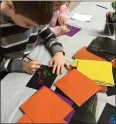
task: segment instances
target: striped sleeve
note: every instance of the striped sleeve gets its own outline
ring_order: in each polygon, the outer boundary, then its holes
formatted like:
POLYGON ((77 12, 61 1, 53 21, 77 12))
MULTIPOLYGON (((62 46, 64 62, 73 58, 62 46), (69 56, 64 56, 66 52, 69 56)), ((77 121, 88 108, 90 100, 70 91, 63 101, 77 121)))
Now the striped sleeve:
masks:
POLYGON ((3 72, 23 72, 23 61, 19 60, 9 59, 4 58, 6 57, 2 57, 0 54, 0 73, 3 72))
POLYGON ((62 47, 62 45, 58 40, 56 37, 57 36, 53 33, 51 31, 47 26, 41 26, 38 32, 39 36, 43 39, 44 43, 46 46, 50 51, 52 55, 54 55, 58 52, 63 52, 64 55, 63 45, 62 47))

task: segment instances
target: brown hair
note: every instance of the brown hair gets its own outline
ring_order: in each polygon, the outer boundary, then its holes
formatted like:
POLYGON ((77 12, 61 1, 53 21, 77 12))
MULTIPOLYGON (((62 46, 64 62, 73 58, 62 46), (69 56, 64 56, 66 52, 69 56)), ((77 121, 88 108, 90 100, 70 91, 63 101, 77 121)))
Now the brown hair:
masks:
POLYGON ((48 24, 50 22, 53 15, 53 2, 51 1, 12 1, 12 2, 14 6, 15 12, 16 14, 20 14, 34 21, 39 24, 48 24))
POLYGON ((53 1, 54 4, 58 3, 59 5, 60 6, 67 3, 67 1, 53 1))

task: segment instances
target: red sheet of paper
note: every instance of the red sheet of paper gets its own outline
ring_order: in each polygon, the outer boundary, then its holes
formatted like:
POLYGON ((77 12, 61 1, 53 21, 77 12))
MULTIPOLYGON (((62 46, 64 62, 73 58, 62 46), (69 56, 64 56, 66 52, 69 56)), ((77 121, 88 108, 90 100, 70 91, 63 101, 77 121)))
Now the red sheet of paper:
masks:
POLYGON ((19 120, 17 123, 18 124, 26 124, 24 123, 29 124, 31 123, 32 124, 33 123, 25 113, 19 120))
POLYGON ((98 56, 97 56, 90 52, 86 50, 86 46, 83 47, 73 55, 73 58, 76 58, 90 60, 97 60, 106 61, 104 59, 98 56))
POLYGON ((79 106, 80 106, 85 102, 93 95, 101 89, 101 87, 99 86, 94 82, 81 73, 75 69, 71 71, 65 76, 55 83, 55 87, 56 86, 62 91, 79 106))
POLYGON ((37 93, 36 93, 27 101, 21 106, 21 108, 29 117, 34 123, 63 123, 66 121, 62 120, 73 110, 71 106, 69 105, 54 93, 49 89, 46 87, 41 88, 37 93))

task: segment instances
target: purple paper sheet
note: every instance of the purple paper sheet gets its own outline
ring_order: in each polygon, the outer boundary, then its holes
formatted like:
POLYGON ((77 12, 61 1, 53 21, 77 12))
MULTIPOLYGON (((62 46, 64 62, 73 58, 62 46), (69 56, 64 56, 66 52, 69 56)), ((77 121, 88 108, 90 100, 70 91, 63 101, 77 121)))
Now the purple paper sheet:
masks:
POLYGON ((73 102, 68 99, 67 98, 63 96, 58 93, 55 92, 56 94, 57 95, 67 103, 71 106, 72 106, 73 102))
POLYGON ((64 119, 65 121, 69 123, 75 111, 76 110, 72 110, 64 119))
POLYGON ((81 30, 82 29, 69 25, 67 25, 68 29, 70 29, 70 31, 65 34, 71 37, 81 30))
MULTIPOLYGON (((73 102, 68 99, 65 97, 57 93, 55 94, 57 95, 67 103, 71 106, 73 105, 73 102)), ((73 109, 64 119, 65 121, 69 123, 75 111, 73 109)))

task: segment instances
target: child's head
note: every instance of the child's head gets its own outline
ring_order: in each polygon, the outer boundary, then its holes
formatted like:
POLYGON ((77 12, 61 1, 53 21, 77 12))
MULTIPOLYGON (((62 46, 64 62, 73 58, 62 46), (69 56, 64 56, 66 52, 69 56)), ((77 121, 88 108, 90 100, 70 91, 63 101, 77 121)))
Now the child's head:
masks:
POLYGON ((59 10, 62 5, 69 3, 69 1, 68 0, 66 1, 54 1, 54 11, 55 11, 59 10))
POLYGON ((9 9, 11 12, 10 16, 17 25, 28 28, 34 26, 38 25, 39 24, 48 24, 50 21, 53 15, 53 6, 54 6, 52 1, 11 1, 13 2, 8 2, 9 8, 9 9))

